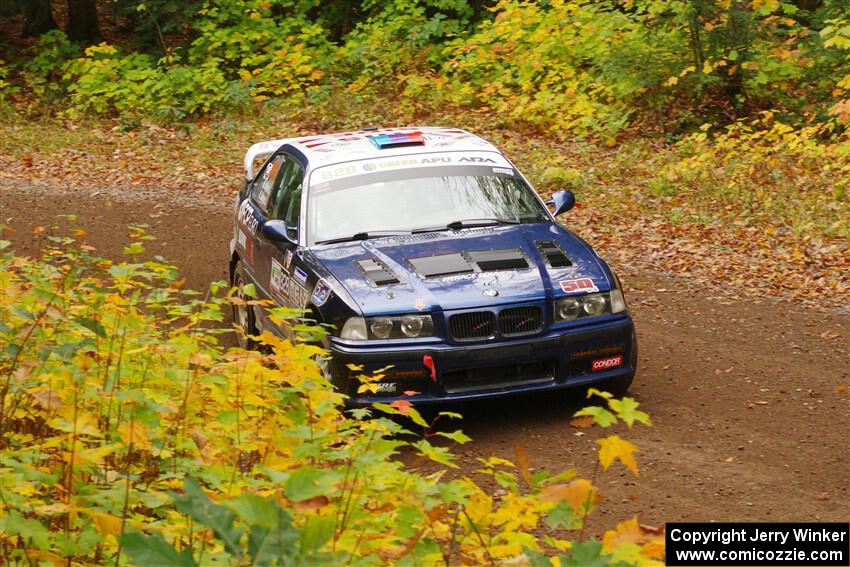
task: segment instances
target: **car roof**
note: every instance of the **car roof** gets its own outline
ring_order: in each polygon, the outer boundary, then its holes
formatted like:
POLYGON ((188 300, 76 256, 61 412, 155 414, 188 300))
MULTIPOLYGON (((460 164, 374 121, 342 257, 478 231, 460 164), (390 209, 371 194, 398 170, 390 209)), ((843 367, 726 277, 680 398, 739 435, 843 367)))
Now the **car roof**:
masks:
POLYGON ((355 160, 450 151, 490 151, 501 153, 497 148, 482 138, 467 131, 457 128, 423 126, 419 127, 381 128, 264 141, 253 145, 246 154, 244 162, 247 180, 254 177, 253 162, 259 157, 268 156, 284 145, 289 145, 302 154, 307 161, 308 169, 355 160), (414 145, 403 144, 380 148, 371 138, 383 136, 417 135, 421 136, 422 143, 414 145))

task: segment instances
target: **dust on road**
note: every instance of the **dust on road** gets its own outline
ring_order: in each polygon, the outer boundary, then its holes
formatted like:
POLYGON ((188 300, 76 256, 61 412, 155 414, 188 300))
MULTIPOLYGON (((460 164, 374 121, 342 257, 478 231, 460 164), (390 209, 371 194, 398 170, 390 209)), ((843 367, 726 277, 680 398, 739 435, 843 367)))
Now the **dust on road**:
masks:
MULTIPOLYGON (((596 533, 636 514, 642 522, 656 525, 671 521, 847 521, 850 516, 850 414, 847 394, 836 390, 850 382, 850 319, 846 313, 819 311, 780 301, 743 299, 721 285, 713 289, 697 288, 689 279, 618 267, 637 326, 640 346, 640 367, 631 393, 651 416, 655 426, 615 432, 639 445, 640 478, 634 478, 617 463, 596 478, 605 499, 590 525, 596 533)), ((41 241, 31 235, 34 225, 85 228, 88 241, 104 256, 117 258, 128 241, 126 226, 145 223, 156 240, 147 244, 148 254, 161 254, 181 268, 189 286, 202 289, 212 280, 226 279, 232 201, 145 189, 131 192, 115 189, 71 191, 22 183, 0 187, 0 223, 14 228, 13 242, 20 253, 34 253, 41 241), (64 217, 75 213, 75 222, 64 217)), ((599 431, 570 429, 568 421, 580 402, 534 397, 462 405, 454 408, 466 416, 461 426, 475 441, 457 449, 463 470, 471 472, 478 468, 477 457, 496 455, 513 460, 516 445, 524 448, 534 467, 558 471, 574 467, 585 478, 592 474, 599 431)))

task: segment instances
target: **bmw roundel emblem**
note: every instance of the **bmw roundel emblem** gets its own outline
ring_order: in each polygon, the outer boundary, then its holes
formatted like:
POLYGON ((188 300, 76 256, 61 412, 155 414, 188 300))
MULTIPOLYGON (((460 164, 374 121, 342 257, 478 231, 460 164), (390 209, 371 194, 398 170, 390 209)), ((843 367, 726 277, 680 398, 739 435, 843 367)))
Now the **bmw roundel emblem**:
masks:
POLYGON ((487 289, 483 291, 483 295, 487 297, 495 297, 499 295, 499 294, 498 290, 492 289, 487 289))

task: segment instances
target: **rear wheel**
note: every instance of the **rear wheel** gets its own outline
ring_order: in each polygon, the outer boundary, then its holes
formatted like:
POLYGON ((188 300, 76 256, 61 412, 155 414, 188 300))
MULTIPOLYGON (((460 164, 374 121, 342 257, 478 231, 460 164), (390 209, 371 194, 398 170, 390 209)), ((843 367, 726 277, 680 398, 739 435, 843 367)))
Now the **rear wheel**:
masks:
POLYGON ((233 285, 236 289, 236 296, 240 301, 233 305, 233 318, 235 323, 239 328, 236 334, 239 346, 244 349, 254 349, 257 345, 256 341, 250 338, 258 334, 253 308, 246 303, 252 298, 245 295, 244 288, 247 282, 242 270, 241 260, 237 260, 234 268, 233 285))

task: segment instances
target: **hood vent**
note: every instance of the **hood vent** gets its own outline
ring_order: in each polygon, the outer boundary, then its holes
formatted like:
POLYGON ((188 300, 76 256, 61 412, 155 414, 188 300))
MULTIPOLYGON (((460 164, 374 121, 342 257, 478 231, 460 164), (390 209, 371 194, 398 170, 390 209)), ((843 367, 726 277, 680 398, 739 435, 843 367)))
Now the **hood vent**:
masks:
POLYGON ((427 278, 464 274, 476 272, 500 271, 518 269, 527 269, 529 265, 527 259, 519 248, 508 249, 488 250, 456 253, 408 259, 416 272, 427 278))
POLYGON ((425 277, 432 277, 454 275, 474 272, 473 267, 467 259, 460 253, 449 254, 426 257, 414 258, 409 259, 409 261, 417 272, 425 277))
POLYGON ((563 250, 558 244, 553 241, 536 241, 537 248, 546 260, 550 267, 556 268, 572 266, 572 263, 563 250))
POLYGON ((379 286, 399 283, 401 281, 385 266, 374 259, 359 260, 357 264, 364 273, 367 279, 373 284, 379 286))
POLYGON ((478 251, 468 253, 470 260, 476 264, 481 271, 497 271, 528 268, 528 263, 520 249, 499 249, 501 250, 478 251))

